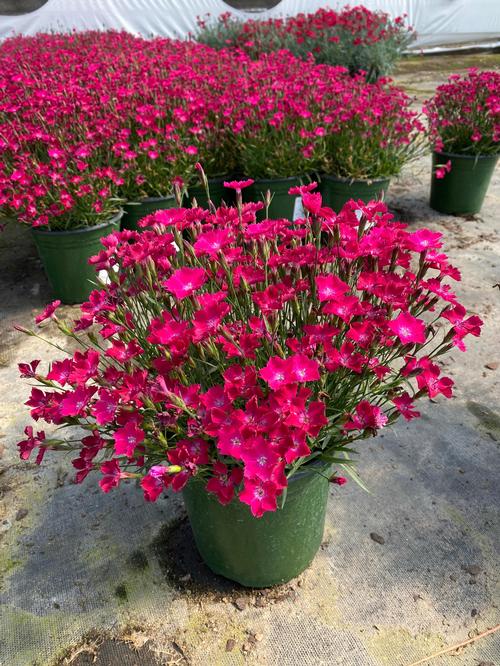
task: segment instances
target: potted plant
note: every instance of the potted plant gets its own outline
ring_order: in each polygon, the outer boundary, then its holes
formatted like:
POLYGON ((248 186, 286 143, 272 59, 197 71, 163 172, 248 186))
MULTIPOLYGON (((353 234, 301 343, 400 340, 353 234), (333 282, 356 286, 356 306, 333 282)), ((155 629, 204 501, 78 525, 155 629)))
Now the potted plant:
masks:
POLYGON ((241 191, 248 183, 228 183, 237 193, 238 208, 221 208, 213 214, 199 209, 158 210, 146 220, 144 233, 117 231, 96 260, 97 268, 107 269, 112 280, 82 305, 82 317, 71 325, 59 320, 55 303, 37 317, 39 326, 51 316, 63 332, 80 342, 79 351, 41 371, 38 360, 20 365, 21 375, 34 384, 28 403, 33 418, 60 427, 54 433, 28 426, 19 447, 22 460, 34 453, 39 464, 45 453, 72 452, 77 483, 96 470, 104 493, 128 479, 137 479, 147 501, 155 501, 167 488, 182 491, 198 548, 208 565, 216 572, 247 586, 264 587, 289 580, 310 564, 321 542, 329 483, 343 484, 354 454, 353 443, 373 435, 402 416, 408 420, 419 416, 413 400, 424 397, 451 396, 453 381, 441 375, 438 357, 453 348, 464 350, 464 337, 479 334, 482 321, 476 316, 468 317, 446 280, 460 278, 442 251, 441 234, 424 229, 408 232, 403 224, 394 223, 382 202, 365 205, 361 219, 350 204, 336 217, 307 186, 301 189, 306 218, 295 224, 283 219, 256 223, 255 214, 263 203, 242 203, 241 191), (65 439, 60 426, 73 426, 77 432, 65 439))
POLYGON ((86 300, 94 287, 92 283, 96 278, 94 269, 87 263, 102 247, 101 239, 119 228, 122 213, 117 195, 117 174, 111 169, 102 168, 94 158, 94 150, 90 145, 78 144, 74 139, 70 142, 55 136, 39 126, 33 127, 27 124, 22 131, 7 123, 2 128, 3 145, 1 146, 2 166, 0 170, 0 198, 4 215, 29 226, 48 279, 55 296, 64 303, 80 303, 86 300))
POLYGON ((315 120, 310 108, 314 94, 313 77, 319 77, 319 70, 312 61, 306 64, 284 51, 262 56, 259 60, 249 64, 239 83, 234 86, 234 95, 239 102, 233 103, 232 126, 237 148, 240 170, 246 178, 254 179, 254 184, 245 191, 249 201, 263 201, 265 205, 258 217, 295 219, 302 214, 300 198, 288 196, 290 188, 308 182, 315 167, 313 148, 314 144, 315 120))
MULTIPOLYGON (((174 191, 176 183, 180 189, 193 176, 194 170, 193 158, 198 154, 198 148, 193 144, 183 145, 177 127, 165 119, 164 111, 158 112, 164 122, 157 120, 153 130, 146 134, 144 130, 133 129, 128 135, 115 145, 115 153, 121 161, 119 170, 123 178, 120 193, 125 202, 123 206, 124 212, 122 223, 123 229, 138 230, 138 220, 158 210, 175 207, 177 203, 174 191)), ((146 128, 150 122, 149 117, 141 121, 141 115, 137 109, 131 109, 131 115, 140 118, 136 121, 139 128, 144 124, 146 128)), ((135 125, 132 117, 128 123, 135 125)), ((149 108, 147 114, 152 113, 149 108)))
POLYGON ((427 102, 424 108, 428 118, 430 137, 434 147, 432 169, 430 206, 439 212, 462 215, 474 214, 480 212, 500 151, 500 105, 499 101, 500 73, 495 71, 479 71, 472 69, 465 75, 451 75, 447 83, 438 87, 433 98, 427 102))
POLYGON ((321 158, 321 192, 326 205, 338 212, 349 199, 367 201, 385 198, 391 179, 399 174, 403 166, 422 155, 425 149, 424 129, 417 114, 410 107, 412 100, 400 89, 381 79, 376 83, 368 84, 361 75, 351 78, 344 76, 321 101, 317 122, 324 128, 324 135, 317 140, 322 143, 321 158))
POLYGON ((389 74, 398 59, 415 37, 412 28, 405 25, 406 16, 391 18, 386 12, 372 11, 362 6, 346 7, 339 11, 322 7, 313 13, 302 13, 284 18, 272 18, 265 20, 241 20, 227 11, 215 19, 211 17, 198 18, 197 41, 219 49, 237 48, 257 59, 261 54, 286 49, 299 58, 308 59, 312 53, 316 63, 346 67, 353 76, 361 71, 368 80, 375 80, 380 76, 389 74))

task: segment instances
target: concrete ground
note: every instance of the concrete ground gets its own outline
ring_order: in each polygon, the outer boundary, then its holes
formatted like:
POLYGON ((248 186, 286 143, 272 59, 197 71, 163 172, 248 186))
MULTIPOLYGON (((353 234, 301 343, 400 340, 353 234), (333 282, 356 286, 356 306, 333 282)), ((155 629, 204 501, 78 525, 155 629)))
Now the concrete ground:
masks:
MULTIPOLYGON (((29 420, 23 404, 30 388, 17 378, 17 362, 41 358, 47 361, 57 356, 50 348, 11 329, 13 323, 27 325, 51 296, 28 232, 10 225, 0 237, 0 665, 5 666, 53 666, 57 664, 115 666, 176 664, 198 666, 268 665, 273 666, 409 666, 446 648, 475 638, 499 624, 499 519, 498 450, 500 439, 500 219, 500 170, 495 175, 481 214, 471 219, 436 214, 428 206, 430 161, 426 158, 406 171, 390 188, 388 202, 413 229, 424 225, 444 233, 447 250, 464 275, 458 291, 461 300, 485 321, 483 337, 470 341, 468 354, 452 353, 445 367, 458 386, 453 400, 422 403, 423 418, 408 424, 400 422, 374 439, 360 442, 360 473, 371 491, 369 495, 353 483, 331 491, 324 542, 311 568, 290 584, 267 591, 245 590, 210 574, 196 554, 179 496, 165 497, 150 506, 135 487, 128 485, 104 496, 90 478, 81 486, 72 484, 69 461, 48 457, 42 468, 18 461, 15 445, 29 420)), ((500 632, 481 637, 467 646, 426 662, 434 666, 494 666, 500 664, 500 632)), ((434 59, 405 61, 398 80, 424 97, 460 62, 434 59)), ((48 337, 66 344, 51 328, 48 337)))

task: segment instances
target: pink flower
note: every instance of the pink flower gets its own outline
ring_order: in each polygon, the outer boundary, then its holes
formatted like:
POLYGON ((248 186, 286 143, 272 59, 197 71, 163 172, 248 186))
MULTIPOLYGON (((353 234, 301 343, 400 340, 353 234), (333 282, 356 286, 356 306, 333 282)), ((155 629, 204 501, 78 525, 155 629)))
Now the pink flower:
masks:
POLYGON ((26 426, 24 430, 24 434, 26 435, 26 439, 19 442, 17 445, 19 449, 21 459, 25 460, 29 459, 32 452, 35 448, 43 446, 42 443, 45 439, 45 435, 44 431, 39 431, 35 436, 32 426, 26 426))
POLYGON ((47 319, 52 317, 57 309, 61 304, 61 300, 56 300, 51 303, 47 305, 43 312, 37 316, 36 315, 35 321, 38 325, 47 319))
POLYGON ((393 333, 398 336, 402 344, 406 345, 410 343, 421 344, 425 343, 426 339, 426 331, 425 322, 405 312, 401 312, 396 319, 392 320, 388 324, 388 326, 393 333))
POLYGON ((285 422, 287 425, 291 425, 301 429, 307 434, 312 437, 316 437, 324 426, 327 425, 328 421, 325 414, 325 406, 323 402, 319 401, 315 401, 310 403, 307 409, 293 411, 285 422))
POLYGON ((108 493, 114 487, 118 487, 121 480, 124 476, 120 469, 118 461, 116 459, 112 459, 103 463, 100 468, 103 475, 103 478, 98 482, 103 492, 108 493))
POLYGON ((206 491, 215 494, 222 505, 228 505, 232 500, 235 493, 235 487, 239 485, 243 479, 243 472, 241 468, 236 467, 231 470, 223 463, 218 461, 214 463, 212 468, 214 475, 206 484, 206 491))
POLYGON ((403 416, 408 422, 414 418, 420 417, 420 412, 414 410, 412 398, 410 396, 406 391, 399 396, 392 399, 392 401, 398 410, 403 416))
POLYGON ((245 478, 244 483, 244 487, 239 496, 240 501, 249 505, 252 513, 255 517, 259 518, 267 511, 275 511, 277 508, 277 497, 281 490, 273 481, 263 481, 256 479, 245 478))
POLYGON ((330 482, 335 484, 341 486, 347 483, 347 479, 344 477, 335 476, 330 479, 330 482))
POLYGON ((151 467, 146 476, 141 479, 140 484, 144 492, 144 497, 147 502, 155 502, 166 488, 167 488, 170 482, 171 478, 168 472, 168 468, 161 465, 156 465, 151 467))
POLYGON ((98 393, 99 398, 93 405, 91 411, 95 418, 97 424, 102 425, 112 422, 114 419, 118 402, 118 398, 108 389, 101 388, 98 393))
POLYGON ((387 416, 383 413, 379 407, 372 405, 367 401, 363 399, 356 407, 355 414, 350 416, 350 420, 344 425, 344 430, 376 430, 383 427, 387 422, 387 416))
POLYGON ((230 305, 222 301, 221 303, 210 305, 201 310, 199 310, 195 313, 193 322, 194 332, 193 338, 196 343, 212 335, 216 334, 223 319, 230 311, 230 305))
POLYGON ((344 295, 350 289, 348 285, 335 275, 331 274, 332 275, 318 275, 316 278, 316 285, 318 294, 318 298, 321 302, 335 300, 344 295))
POLYGON ((245 179, 247 180, 237 181, 227 181, 229 182, 224 181, 224 186, 235 190, 241 192, 241 190, 252 185, 255 181, 252 179, 245 179))
POLYGON ((435 175, 437 179, 443 179, 446 175, 447 173, 451 172, 451 161, 449 160, 445 163, 447 164, 437 166, 435 170, 435 175))
POLYGON ((147 341, 154 344, 163 344, 168 345, 177 351, 181 352, 186 349, 189 344, 191 338, 190 333, 190 327, 187 321, 176 321, 169 312, 164 311, 161 317, 152 320, 150 326, 150 334, 147 338, 147 341))
POLYGON ((201 268, 189 268, 185 267, 175 271, 170 278, 162 283, 175 297, 181 300, 191 295, 206 282, 206 271, 201 268))
POLYGON ((73 361, 70 359, 64 359, 61 361, 54 361, 51 366, 49 373, 47 375, 47 379, 58 382, 61 386, 65 386, 69 381, 70 376, 73 370, 73 361))
POLYGON ((445 377, 440 378, 440 370, 439 365, 429 362, 420 364, 424 368, 422 372, 416 376, 418 388, 427 390, 429 398, 433 398, 442 393, 447 398, 452 398, 452 388, 454 384, 453 380, 451 378, 445 377))
POLYGON ((274 355, 269 360, 265 367, 262 368, 259 372, 259 376, 267 382, 271 389, 275 390, 294 381, 289 374, 289 364, 287 359, 283 359, 274 355))
POLYGON ((241 457, 244 463, 244 477, 257 478, 263 481, 269 481, 275 477, 275 471, 277 466, 280 461, 280 457, 276 452, 272 450, 268 443, 262 436, 251 441, 241 452, 241 457))
POLYGON ((67 392, 60 405, 60 412, 61 416, 69 416, 73 417, 80 416, 86 411, 89 401, 97 389, 95 386, 91 387, 78 386, 74 391, 67 392))
POLYGON ((136 422, 131 420, 123 427, 114 432, 115 450, 116 455, 125 455, 129 458, 132 458, 135 450, 145 439, 145 435, 144 431, 138 428, 136 422))
POLYGON ((231 231, 227 230, 208 231, 199 235, 194 245, 194 248, 197 256, 208 255, 210 258, 215 259, 220 251, 227 245, 229 244, 231 237, 231 231))
POLYGON ((289 375, 293 381, 300 382, 298 383, 313 381, 320 379, 319 364, 315 359, 310 359, 304 354, 296 354, 286 359, 289 375))
POLYGON ((98 368, 100 356, 99 352, 92 349, 90 349, 83 353, 75 352, 72 364, 72 370, 69 377, 70 382, 78 384, 83 384, 90 379, 95 377, 98 371, 98 368))
POLYGON ((34 378, 36 374, 36 370, 41 360, 33 360, 30 364, 24 363, 18 363, 18 367, 21 378, 34 378))

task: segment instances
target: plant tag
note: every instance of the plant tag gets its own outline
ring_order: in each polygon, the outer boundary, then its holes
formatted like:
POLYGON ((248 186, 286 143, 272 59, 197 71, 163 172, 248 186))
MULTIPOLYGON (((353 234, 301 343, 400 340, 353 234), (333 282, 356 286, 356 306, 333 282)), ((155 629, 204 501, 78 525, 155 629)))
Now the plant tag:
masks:
POLYGON ((304 211, 302 203, 302 198, 300 197, 296 197, 294 205, 293 216, 293 220, 299 219, 304 217, 304 211))

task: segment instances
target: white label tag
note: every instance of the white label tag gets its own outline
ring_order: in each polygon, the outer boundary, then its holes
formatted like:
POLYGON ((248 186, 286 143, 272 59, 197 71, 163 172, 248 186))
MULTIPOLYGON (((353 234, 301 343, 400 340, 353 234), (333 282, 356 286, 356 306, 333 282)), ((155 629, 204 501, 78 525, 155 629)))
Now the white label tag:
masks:
POLYGON ((300 197, 296 197, 294 204, 293 219, 294 220, 305 217, 304 216, 304 211, 302 203, 302 198, 300 197))

